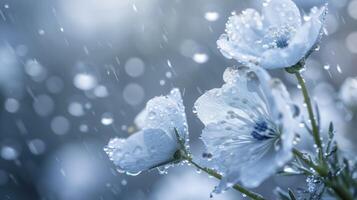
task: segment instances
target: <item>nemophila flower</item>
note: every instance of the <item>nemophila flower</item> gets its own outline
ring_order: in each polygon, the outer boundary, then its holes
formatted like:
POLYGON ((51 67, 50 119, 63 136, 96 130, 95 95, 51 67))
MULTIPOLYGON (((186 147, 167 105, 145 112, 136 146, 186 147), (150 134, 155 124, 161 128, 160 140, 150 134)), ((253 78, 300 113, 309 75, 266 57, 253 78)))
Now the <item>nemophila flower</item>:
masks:
POLYGON ((343 103, 346 107, 352 111, 357 111, 357 77, 350 77, 346 79, 341 87, 340 92, 340 98, 343 103))
POLYGON ((230 187, 240 180, 245 187, 255 187, 275 172, 280 167, 290 160, 292 156, 291 150, 293 146, 294 134, 298 127, 298 121, 294 119, 298 114, 298 108, 292 104, 288 93, 285 87, 281 81, 276 79, 272 79, 264 69, 258 68, 239 67, 237 68, 228 68, 224 74, 224 78, 225 84, 220 88, 210 90, 201 96, 195 103, 195 109, 200 120, 204 123, 205 127, 201 136, 206 147, 212 163, 215 169, 223 175, 223 179, 215 191, 219 192, 230 187))
POLYGON ((166 96, 155 97, 148 102, 145 109, 141 112, 136 120, 138 127, 142 129, 127 138, 128 139, 118 138, 111 139, 105 150, 109 157, 114 163, 118 167, 118 171, 133 175, 140 173, 142 171, 161 166, 179 161, 175 157, 175 153, 181 148, 175 133, 175 128, 181 138, 187 142, 188 136, 187 124, 181 95, 178 89, 174 89, 166 96))
POLYGON ((315 7, 311 9, 311 13, 307 16, 303 17, 303 22, 298 8, 294 2, 290 0, 265 0, 263 4, 262 15, 253 9, 246 9, 239 15, 234 13, 229 19, 226 25, 226 34, 223 34, 217 42, 219 48, 223 54, 228 58, 234 58, 239 62, 246 65, 257 65, 267 69, 291 67, 310 54, 316 46, 322 34, 323 24, 324 18, 327 8, 324 6, 320 8, 315 7))

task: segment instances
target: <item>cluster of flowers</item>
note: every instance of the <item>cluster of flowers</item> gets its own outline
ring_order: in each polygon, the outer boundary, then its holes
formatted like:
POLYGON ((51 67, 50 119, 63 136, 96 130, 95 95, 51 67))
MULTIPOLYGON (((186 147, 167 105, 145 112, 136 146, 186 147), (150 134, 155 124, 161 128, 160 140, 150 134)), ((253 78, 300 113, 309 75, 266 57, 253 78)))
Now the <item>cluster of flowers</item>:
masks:
MULTIPOLYGON (((264 199, 262 196, 246 189, 259 186, 262 182, 285 166, 290 166, 294 171, 320 180, 337 196, 348 199, 353 199, 353 193, 348 189, 349 185, 339 185, 339 171, 330 165, 329 157, 336 152, 337 147, 332 140, 333 136, 333 125, 329 126, 330 139, 326 144, 321 141, 318 121, 314 116, 314 112, 303 80, 300 73, 304 66, 304 61, 315 49, 323 33, 324 17, 327 11, 326 4, 319 8, 311 8, 311 14, 302 18, 299 10, 292 0, 267 0, 263 2, 262 15, 253 9, 247 9, 238 15, 234 14, 230 17, 226 26, 226 31, 217 42, 219 48, 225 57, 237 60, 240 65, 236 67, 227 68, 223 74, 224 84, 221 88, 209 90, 196 100, 194 111, 205 126, 202 132, 201 138, 206 146, 206 151, 203 155, 210 163, 211 168, 202 167, 193 160, 189 147, 189 136, 184 106, 179 89, 173 89, 168 96, 155 97, 147 103, 146 107, 136 118, 135 123, 140 130, 126 139, 118 138, 113 138, 105 148, 106 152, 117 167, 119 171, 134 175, 144 171, 156 168, 162 169, 180 163, 191 163, 196 167, 220 179, 220 183, 214 190, 217 194, 232 187, 253 199, 264 199), (294 139, 301 129, 305 129, 301 125, 300 108, 293 103, 285 86, 279 79, 272 78, 265 69, 283 68, 288 72, 296 75, 303 93, 311 124, 305 127, 311 132, 315 143, 316 155, 308 155, 294 148, 294 139)), ((293 192, 289 191, 287 195, 280 191, 280 196, 289 199, 295 199, 293 192)), ((355 180, 351 180, 351 184, 356 184, 355 180)), ((351 175, 346 172, 346 177, 351 175)))

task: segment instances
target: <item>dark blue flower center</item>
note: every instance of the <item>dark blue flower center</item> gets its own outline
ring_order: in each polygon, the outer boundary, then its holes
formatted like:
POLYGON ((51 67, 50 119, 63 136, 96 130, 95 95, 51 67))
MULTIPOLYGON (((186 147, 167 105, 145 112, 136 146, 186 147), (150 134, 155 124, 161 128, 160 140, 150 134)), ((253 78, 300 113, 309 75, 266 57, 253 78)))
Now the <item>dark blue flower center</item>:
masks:
POLYGON ((276 45, 277 47, 282 49, 283 48, 287 47, 288 45, 288 41, 285 37, 281 37, 276 40, 276 45))
POLYGON ((270 128, 269 127, 266 121, 260 121, 255 123, 254 129, 251 133, 251 135, 254 139, 259 140, 264 140, 272 138, 274 135, 274 130, 270 128))

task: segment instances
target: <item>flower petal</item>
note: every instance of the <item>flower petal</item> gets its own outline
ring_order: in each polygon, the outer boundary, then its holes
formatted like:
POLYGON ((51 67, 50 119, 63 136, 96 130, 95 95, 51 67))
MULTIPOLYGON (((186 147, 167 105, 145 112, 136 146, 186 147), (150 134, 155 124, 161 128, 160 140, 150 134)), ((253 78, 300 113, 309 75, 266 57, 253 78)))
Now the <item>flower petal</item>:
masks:
POLYGON ((267 1, 263 4, 263 8, 262 12, 264 17, 264 25, 268 24, 270 28, 278 28, 278 29, 285 26, 287 27, 291 27, 295 29, 299 28, 301 24, 301 19, 300 12, 298 8, 294 2, 290 0, 265 0, 267 1))
POLYGON ((239 15, 233 14, 229 19, 226 25, 226 34, 223 34, 217 42, 217 44, 221 51, 223 55, 229 58, 235 58, 240 62, 246 64, 253 62, 255 62, 256 59, 260 54, 264 50, 261 44, 264 33, 262 20, 260 14, 256 10, 252 9, 246 9, 239 15))
POLYGON ((186 117, 185 112, 185 107, 184 109, 182 98, 179 90, 175 88, 171 91, 169 95, 156 97, 150 100, 147 104, 145 109, 136 117, 135 122, 138 127, 142 129, 144 128, 161 129, 165 131, 169 136, 175 139, 174 128, 178 128, 179 132, 183 138, 187 138, 188 133, 186 117))
POLYGON ((300 60, 305 58, 313 49, 318 42, 320 38, 323 25, 323 18, 327 9, 323 6, 319 11, 315 11, 312 15, 310 20, 305 23, 297 32, 291 40, 287 48, 282 49, 278 49, 280 48, 268 50, 262 54, 262 58, 260 64, 263 68, 269 69, 290 67, 298 63, 300 60))
POLYGON ((249 76, 253 73, 251 69, 243 66, 236 69, 228 68, 224 74, 224 78, 227 83, 222 86, 222 88, 210 90, 197 99, 194 108, 200 120, 205 124, 221 122, 228 119, 234 119, 238 123, 247 123, 256 116, 267 112, 267 109, 264 105, 264 100, 257 91, 251 91, 254 86, 253 82, 249 76))
POLYGON ((142 172, 140 171, 148 170, 161 164, 171 161, 178 147, 176 140, 172 140, 163 130, 159 129, 146 129, 135 133, 126 139, 115 138, 111 140, 106 148, 106 152, 110 158, 118 168, 118 170, 132 174, 136 174, 142 172))
POLYGON ((295 121, 293 112, 291 108, 291 101, 288 93, 282 82, 271 78, 267 72, 262 68, 252 67, 239 67, 237 68, 229 68, 225 71, 224 76, 225 84, 220 88, 211 90, 202 95, 195 104, 198 116, 202 122, 206 125, 201 137, 207 149, 207 153, 212 154, 212 165, 218 172, 222 173, 223 178, 215 192, 220 192, 230 187, 239 181, 244 185, 248 187, 256 187, 267 178, 273 174, 279 167, 290 159, 295 129, 299 121, 295 121))

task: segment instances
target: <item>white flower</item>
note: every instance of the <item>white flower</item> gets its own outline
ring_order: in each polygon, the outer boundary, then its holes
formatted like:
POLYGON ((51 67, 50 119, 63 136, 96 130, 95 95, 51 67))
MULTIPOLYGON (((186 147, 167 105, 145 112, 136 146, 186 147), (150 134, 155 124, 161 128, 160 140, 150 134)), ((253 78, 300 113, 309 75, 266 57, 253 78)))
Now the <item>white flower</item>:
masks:
POLYGON ((340 92, 340 98, 345 106, 346 106, 353 111, 357 111, 357 77, 350 77, 346 79, 341 87, 340 92))
POLYGON ((234 58, 239 62, 246 65, 258 65, 267 69, 291 67, 296 64, 301 60, 307 57, 316 46, 321 36, 322 32, 324 17, 327 9, 325 6, 319 9, 316 7, 312 8, 310 15, 304 17, 304 23, 302 23, 300 12, 294 2, 290 0, 267 0, 263 3, 262 16, 255 9, 246 9, 239 15, 234 14, 229 19, 226 25, 226 34, 223 34, 217 42, 218 46, 223 54, 229 59, 234 58))
POLYGON ((215 200, 233 200, 239 197, 234 195, 238 193, 232 191, 221 195, 215 195, 210 199, 210 194, 212 191, 212 187, 218 182, 214 179, 210 178, 205 174, 199 174, 194 171, 193 172, 191 167, 189 171, 189 169, 170 171, 169 175, 163 177, 155 186, 153 190, 152 194, 149 199, 152 200, 215 200))
POLYGON ((288 93, 285 87, 281 81, 276 79, 272 79, 264 69, 258 68, 238 67, 237 69, 229 68, 225 71, 224 76, 225 84, 220 88, 211 90, 202 95, 195 103, 195 108, 198 116, 205 126, 201 137, 207 149, 207 153, 212 155, 212 161, 215 169, 224 176, 220 184, 216 189, 216 193, 226 189, 239 181, 246 187, 256 187, 263 181, 275 172, 278 168, 291 159, 292 155, 291 150, 293 146, 294 132, 297 131, 298 121, 294 119, 298 114, 298 108, 292 104, 288 93))
POLYGON ((169 95, 165 96, 155 97, 148 102, 145 109, 140 113, 136 120, 138 127, 142 129, 126 139, 119 138, 115 138, 111 140, 105 149, 106 152, 110 158, 118 168, 118 171, 125 172, 130 175, 136 175, 142 171, 151 169, 163 165, 174 162, 174 154, 180 147, 175 132, 176 127, 181 138, 186 141, 188 140, 188 135, 186 117, 182 100, 181 95, 178 89, 173 89, 169 95))

